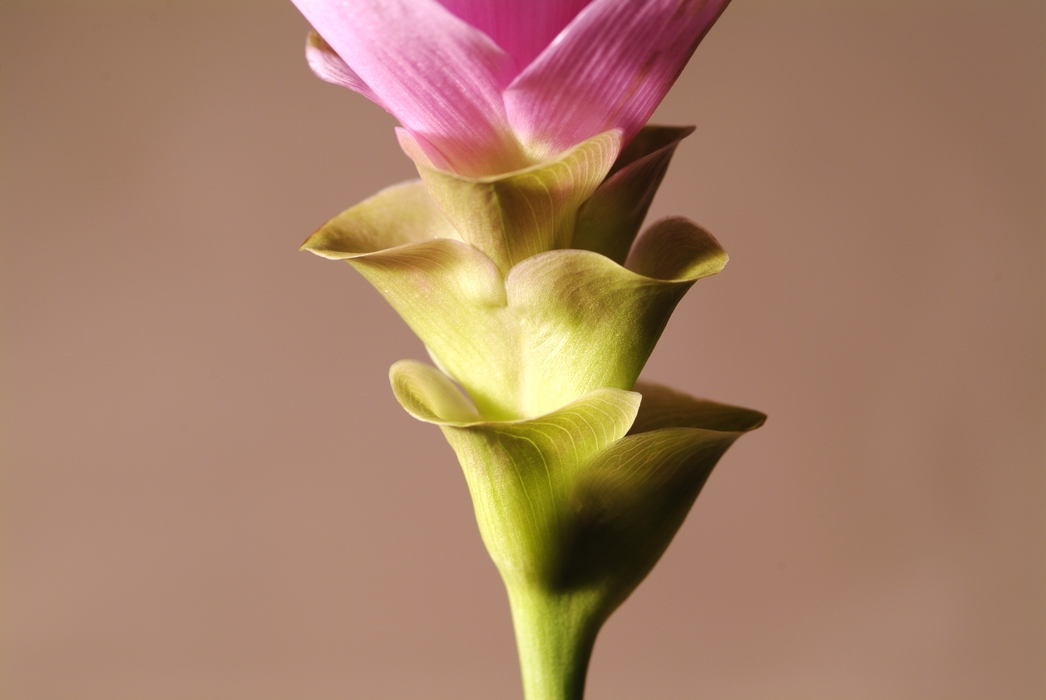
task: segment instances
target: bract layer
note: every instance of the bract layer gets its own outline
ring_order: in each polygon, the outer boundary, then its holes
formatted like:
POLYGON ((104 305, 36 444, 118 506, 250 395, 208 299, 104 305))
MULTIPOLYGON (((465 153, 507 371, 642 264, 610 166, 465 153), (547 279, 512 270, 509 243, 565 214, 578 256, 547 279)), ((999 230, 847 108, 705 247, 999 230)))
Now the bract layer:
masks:
POLYGON ((570 247, 579 208, 595 193, 617 159, 622 145, 620 132, 615 130, 595 136, 558 155, 555 159, 517 171, 490 177, 474 178, 439 169, 426 161, 416 137, 401 128, 397 133, 404 150, 416 161, 419 173, 433 199, 460 234, 461 238, 483 252, 504 272, 528 257, 553 249, 570 247))
POLYGON ((331 220, 302 246, 327 258, 347 260, 379 290, 425 344, 440 367, 464 386, 485 418, 501 420, 545 414, 597 388, 629 389, 633 385, 678 301, 696 280, 722 270, 728 256, 710 234, 685 219, 669 218, 654 224, 637 239, 624 266, 598 253, 582 250, 553 250, 527 258, 504 273, 487 255, 460 240, 456 230, 425 195, 423 184, 416 182, 392 187, 331 220), (385 240, 395 245, 380 249, 385 240))
POLYGON ((575 598, 595 616, 607 616, 646 576, 668 546, 719 458, 739 436, 762 425, 763 413, 689 397, 658 385, 640 382, 633 391, 598 389, 555 411, 531 419, 511 421, 483 421, 467 397, 440 370, 411 360, 394 364, 389 374, 397 400, 416 418, 439 426, 459 458, 473 499, 480 531, 491 555, 508 584, 575 598))

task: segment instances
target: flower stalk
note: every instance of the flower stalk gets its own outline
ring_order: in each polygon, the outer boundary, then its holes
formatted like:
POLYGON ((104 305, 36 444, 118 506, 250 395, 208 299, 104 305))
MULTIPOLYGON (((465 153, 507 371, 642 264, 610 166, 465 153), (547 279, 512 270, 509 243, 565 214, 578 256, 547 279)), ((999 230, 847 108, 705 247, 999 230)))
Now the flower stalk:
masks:
POLYGON ((588 666, 600 624, 598 620, 590 614, 584 598, 574 595, 564 595, 534 587, 507 584, 507 588, 519 656, 524 693, 526 700, 582 700, 588 666))

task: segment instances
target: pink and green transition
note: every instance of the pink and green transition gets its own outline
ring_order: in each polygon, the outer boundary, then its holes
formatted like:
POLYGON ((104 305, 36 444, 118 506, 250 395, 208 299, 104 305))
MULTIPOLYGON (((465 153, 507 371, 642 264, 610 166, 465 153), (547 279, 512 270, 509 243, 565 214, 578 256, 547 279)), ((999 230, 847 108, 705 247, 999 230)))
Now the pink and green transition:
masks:
POLYGON ((440 427, 464 469, 481 536, 509 592, 526 700, 580 700, 595 638, 603 623, 647 575, 665 551, 718 460, 738 437, 760 426, 766 417, 756 411, 694 398, 638 378, 678 301, 697 281, 722 271, 728 256, 713 236, 686 218, 670 217, 640 229, 677 146, 693 129, 645 124, 728 1, 719 0, 293 0, 315 29, 307 40, 307 61, 320 78, 357 91, 399 119, 398 142, 417 167, 421 179, 388 187, 324 223, 301 247, 320 256, 348 262, 379 290, 423 342, 435 366, 411 360, 394 363, 390 372, 394 395, 410 416, 440 427))
POLYGON ((501 174, 542 162, 600 133, 618 128, 624 144, 640 131, 681 72, 700 41, 727 4, 727 0, 378 0, 369 1, 293 0, 318 33, 309 39, 307 58, 320 78, 348 87, 387 109, 404 125, 400 135, 434 167, 473 177, 501 174))

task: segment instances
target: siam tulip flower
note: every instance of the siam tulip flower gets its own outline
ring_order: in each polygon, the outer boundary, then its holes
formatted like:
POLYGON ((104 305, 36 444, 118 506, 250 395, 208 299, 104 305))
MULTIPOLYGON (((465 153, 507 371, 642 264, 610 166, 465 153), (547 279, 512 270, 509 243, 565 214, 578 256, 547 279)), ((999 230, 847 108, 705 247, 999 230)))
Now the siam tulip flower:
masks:
POLYGON ((309 63, 318 76, 367 96, 400 119, 399 144, 417 166, 421 179, 389 187, 330 220, 305 241, 302 249, 351 264, 379 290, 424 343, 437 367, 413 361, 397 362, 389 373, 395 396, 409 415, 440 427, 463 467, 483 540, 507 587, 516 631, 527 700, 581 700, 589 655, 599 628, 655 565, 682 523, 717 460, 739 436, 760 426, 766 417, 755 411, 690 397, 637 379, 678 301, 697 280, 720 272, 728 257, 714 237, 687 219, 672 216, 639 230, 676 147, 693 129, 645 125, 727 0, 293 0, 315 29, 306 44, 309 63))
POLYGON ((321 78, 352 89, 385 108, 401 122, 400 138, 407 153, 424 165, 472 178, 499 175, 545 162, 602 133, 617 131, 619 144, 626 144, 638 133, 677 78, 703 36, 725 8, 729 0, 293 0, 315 30, 306 47, 309 64, 321 78))

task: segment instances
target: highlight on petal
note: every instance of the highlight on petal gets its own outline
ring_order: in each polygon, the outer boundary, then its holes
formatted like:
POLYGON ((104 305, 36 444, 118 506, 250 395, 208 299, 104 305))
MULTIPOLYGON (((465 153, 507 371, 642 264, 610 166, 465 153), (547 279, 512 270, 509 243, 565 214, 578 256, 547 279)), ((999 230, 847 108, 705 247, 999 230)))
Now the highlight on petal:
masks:
POLYGON ((500 422, 460 421, 455 418, 466 417, 464 396, 437 370, 414 361, 400 361, 391 368, 390 377, 397 399, 413 416, 438 424, 460 460, 473 500, 480 530, 487 548, 507 581, 547 579, 551 568, 559 563, 556 551, 562 539, 562 509, 579 471, 593 458, 625 435, 639 408, 640 396, 633 392, 609 389, 596 390, 553 412, 527 420, 500 422))
POLYGON ((511 171, 528 163, 508 124, 501 93, 515 72, 514 60, 481 31, 458 19, 435 0, 382 0, 378 2, 342 2, 335 0, 294 0, 296 5, 313 27, 403 126, 433 143, 458 173, 477 174, 511 171))
POLYGON ((580 209, 571 247, 600 253, 623 265, 679 142, 694 131, 694 127, 672 127, 648 125, 623 149, 606 179, 580 209))
POLYGON ((317 32, 311 30, 307 38, 306 53, 306 58, 309 65, 315 75, 323 80, 355 91, 380 106, 385 107, 381 100, 373 91, 341 58, 317 32))
POLYGON ((591 0, 470 0, 439 0, 445 7, 458 17, 487 34, 499 46, 515 59, 518 72, 529 65, 591 0))
POLYGON ((551 161, 507 174, 481 178, 470 178, 430 167, 423 163, 424 151, 408 134, 399 134, 405 149, 420 149, 413 153, 420 173, 432 197, 461 234, 463 239, 485 253, 505 273, 518 262, 548 250, 568 247, 572 238, 578 208, 595 192, 616 160, 621 147, 620 134, 614 130, 596 136, 574 146, 551 161))
POLYGON ((532 158, 540 160, 610 128, 622 128, 626 144, 642 127, 674 83, 700 41, 727 5, 727 0, 593 0, 540 56, 512 81, 504 95, 509 122, 532 158))

